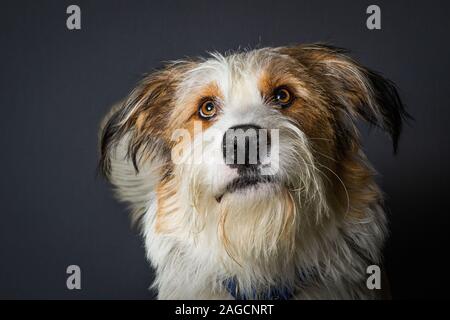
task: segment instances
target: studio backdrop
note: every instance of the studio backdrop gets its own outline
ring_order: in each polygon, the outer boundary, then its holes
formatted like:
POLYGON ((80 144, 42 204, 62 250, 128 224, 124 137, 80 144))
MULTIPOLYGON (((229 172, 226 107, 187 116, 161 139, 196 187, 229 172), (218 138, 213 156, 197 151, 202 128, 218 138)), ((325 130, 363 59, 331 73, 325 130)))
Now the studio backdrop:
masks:
POLYGON ((85 1, 24 1, 1 1, 0 8, 0 169, 0 299, 152 299, 156 292, 149 290, 154 273, 145 258, 144 245, 138 229, 131 227, 127 206, 116 201, 109 184, 98 171, 98 135, 101 121, 112 105, 127 96, 144 74, 162 66, 162 62, 193 56, 204 56, 213 51, 223 52, 304 43, 325 43, 349 49, 352 57, 395 82, 411 118, 404 126, 397 153, 393 153, 391 142, 383 132, 361 124, 365 151, 378 173, 377 180, 385 195, 390 234, 384 252, 384 269, 388 273, 393 298, 448 298, 448 266, 445 262, 448 253, 450 220, 448 206, 450 173, 449 166, 450 81, 449 6, 448 1, 309 1, 295 0, 265 1, 85 1), (81 288, 69 288, 67 280, 73 271, 69 265, 81 270, 81 288), (379 25, 371 23, 367 10, 373 4, 381 11, 379 25), (75 5, 81 16, 73 21, 71 5, 75 5))

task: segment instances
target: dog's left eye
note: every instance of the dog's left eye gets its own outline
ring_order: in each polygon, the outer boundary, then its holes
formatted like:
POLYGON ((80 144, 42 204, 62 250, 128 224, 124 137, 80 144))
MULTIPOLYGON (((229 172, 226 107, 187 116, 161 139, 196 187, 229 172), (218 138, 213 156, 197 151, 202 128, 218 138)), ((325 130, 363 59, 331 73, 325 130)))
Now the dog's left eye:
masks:
POLYGON ((207 100, 200 104, 198 111, 199 116, 204 119, 210 119, 215 116, 216 112, 216 107, 214 102, 210 100, 207 100))
POLYGON ((274 102, 284 108, 290 106, 291 102, 292 104, 293 97, 292 93, 286 88, 284 87, 280 87, 276 89, 275 89, 273 94, 273 98, 274 102))

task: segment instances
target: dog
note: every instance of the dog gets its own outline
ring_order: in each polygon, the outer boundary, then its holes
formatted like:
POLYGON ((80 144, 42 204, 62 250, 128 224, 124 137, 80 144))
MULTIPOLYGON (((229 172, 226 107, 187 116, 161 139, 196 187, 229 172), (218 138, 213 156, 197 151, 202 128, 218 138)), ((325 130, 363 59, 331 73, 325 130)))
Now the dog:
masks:
POLYGON ((374 180, 376 174, 362 150, 357 123, 361 120, 380 128, 390 135, 396 152, 403 121, 408 115, 393 83, 353 60, 345 50, 324 44, 303 44, 273 48, 265 48, 225 54, 211 53, 208 57, 175 61, 144 77, 134 90, 105 117, 100 133, 100 169, 113 185, 119 199, 130 204, 132 221, 139 225, 145 244, 147 258, 156 271, 154 285, 161 299, 380 299, 379 290, 369 290, 366 282, 368 266, 382 264, 382 249, 388 231, 382 193, 374 180))

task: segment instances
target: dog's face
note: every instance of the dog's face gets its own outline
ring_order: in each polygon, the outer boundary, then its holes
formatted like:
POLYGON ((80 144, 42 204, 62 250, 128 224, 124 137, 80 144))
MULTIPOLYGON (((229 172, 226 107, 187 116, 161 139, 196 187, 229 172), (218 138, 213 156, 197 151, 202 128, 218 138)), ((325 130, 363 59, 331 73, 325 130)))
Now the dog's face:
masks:
MULTIPOLYGON (((401 128, 401 121, 404 111, 395 89, 390 82, 356 63, 337 49, 319 45, 261 49, 227 56, 215 55, 208 59, 176 62, 144 79, 123 104, 113 113, 105 127, 102 138, 102 167, 106 174, 113 175, 112 157, 114 149, 120 144, 126 148, 126 156, 133 163, 137 173, 148 167, 158 176, 153 186, 156 195, 158 232, 177 232, 198 224, 215 226, 210 230, 218 230, 223 242, 232 242, 237 246, 263 247, 267 250, 285 236, 294 242, 299 226, 316 224, 327 218, 335 220, 351 211, 357 216, 369 202, 377 200, 378 194, 367 186, 373 174, 361 153, 355 121, 361 118, 386 130, 392 137, 395 149, 401 128)), ((127 190, 121 194, 131 199, 136 192, 127 190)))

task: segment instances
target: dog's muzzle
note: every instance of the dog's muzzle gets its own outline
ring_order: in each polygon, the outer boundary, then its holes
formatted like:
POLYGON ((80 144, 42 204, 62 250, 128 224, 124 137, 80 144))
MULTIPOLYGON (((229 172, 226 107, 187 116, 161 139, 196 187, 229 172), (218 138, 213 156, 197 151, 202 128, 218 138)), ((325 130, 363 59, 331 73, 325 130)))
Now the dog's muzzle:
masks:
POLYGON ((271 142, 266 129, 263 129, 259 126, 251 124, 245 124, 243 125, 233 126, 226 131, 223 137, 222 143, 223 157, 226 165, 237 170, 238 177, 232 180, 226 187, 223 193, 215 198, 220 203, 222 196, 226 193, 232 193, 238 190, 246 189, 261 184, 275 182, 274 177, 261 175, 260 168, 264 160, 269 155, 271 142))

